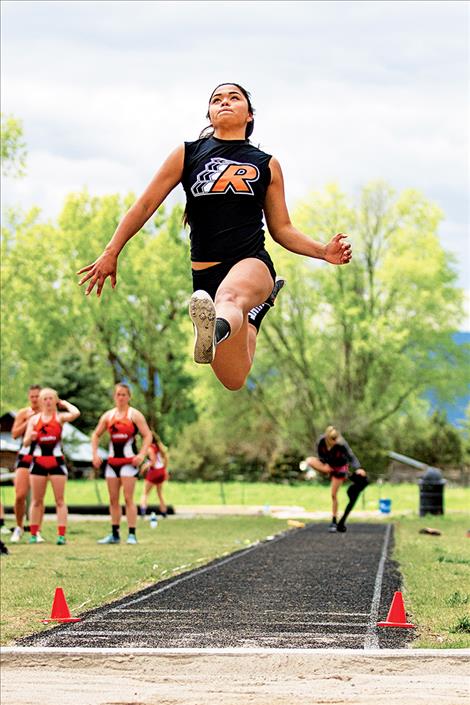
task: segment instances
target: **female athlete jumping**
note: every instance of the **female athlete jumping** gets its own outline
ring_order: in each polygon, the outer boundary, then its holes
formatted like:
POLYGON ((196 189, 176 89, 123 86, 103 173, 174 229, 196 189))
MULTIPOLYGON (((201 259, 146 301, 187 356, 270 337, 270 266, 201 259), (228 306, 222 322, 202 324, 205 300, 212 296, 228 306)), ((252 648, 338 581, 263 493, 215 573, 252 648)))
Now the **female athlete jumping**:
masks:
POLYGON ((97 296, 101 294, 106 278, 110 277, 112 288, 116 285, 118 256, 126 243, 139 231, 178 183, 182 183, 186 194, 186 219, 190 226, 192 270, 194 292, 190 302, 190 314, 195 330, 194 360, 199 363, 210 363, 217 377, 227 389, 238 390, 243 386, 253 363, 257 334, 261 321, 271 306, 284 281, 276 278, 274 266, 264 247, 263 213, 272 239, 292 252, 340 265, 351 261, 351 249, 344 234, 337 234, 325 246, 300 232, 292 225, 285 201, 282 170, 277 159, 250 144, 249 139, 254 127, 254 112, 249 93, 237 83, 223 83, 216 87, 210 97, 207 116, 211 124, 196 141, 186 142, 174 150, 162 165, 145 191, 123 218, 106 248, 95 262, 79 270, 78 275, 84 274, 79 283, 89 282, 85 294, 90 294, 96 286, 97 296))

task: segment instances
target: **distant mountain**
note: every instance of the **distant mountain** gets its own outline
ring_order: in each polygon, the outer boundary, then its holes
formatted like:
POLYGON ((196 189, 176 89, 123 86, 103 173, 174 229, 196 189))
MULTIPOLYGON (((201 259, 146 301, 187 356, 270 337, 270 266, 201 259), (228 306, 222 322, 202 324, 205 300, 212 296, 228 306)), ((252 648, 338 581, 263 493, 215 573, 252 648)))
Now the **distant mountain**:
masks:
MULTIPOLYGON (((446 412, 448 420, 451 424, 457 426, 461 425, 462 421, 465 417, 465 412, 470 400, 470 388, 464 391, 463 395, 450 403, 443 403, 437 400, 435 393, 431 390, 425 394, 425 398, 431 403, 432 411, 438 410, 446 412)), ((453 335, 454 341, 461 345, 466 343, 470 345, 470 332, 458 332, 453 335)))

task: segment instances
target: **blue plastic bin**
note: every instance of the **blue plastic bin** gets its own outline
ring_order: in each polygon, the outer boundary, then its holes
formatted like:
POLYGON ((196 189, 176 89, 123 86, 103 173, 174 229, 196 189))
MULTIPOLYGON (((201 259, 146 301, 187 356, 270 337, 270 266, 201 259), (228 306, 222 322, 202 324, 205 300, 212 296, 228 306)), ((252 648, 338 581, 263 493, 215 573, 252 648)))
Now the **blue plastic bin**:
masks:
POLYGON ((389 514, 391 511, 392 500, 390 499, 380 499, 379 502, 379 511, 384 514, 389 514))

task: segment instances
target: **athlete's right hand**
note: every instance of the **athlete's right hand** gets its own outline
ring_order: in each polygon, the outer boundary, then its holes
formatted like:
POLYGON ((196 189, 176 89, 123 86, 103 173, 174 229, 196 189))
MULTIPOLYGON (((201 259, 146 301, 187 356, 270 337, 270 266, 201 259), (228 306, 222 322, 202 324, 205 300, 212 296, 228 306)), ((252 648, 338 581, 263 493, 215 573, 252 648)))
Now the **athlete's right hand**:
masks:
POLYGON ((110 276, 112 289, 116 287, 117 273, 117 256, 105 250, 100 257, 91 264, 84 267, 77 272, 77 275, 87 273, 79 282, 79 286, 89 281, 85 294, 88 295, 92 292, 95 286, 97 287, 96 292, 97 296, 100 297, 106 278, 110 276))
POLYGON ((93 455, 92 464, 94 468, 98 470, 101 467, 102 461, 99 455, 98 454, 94 454, 96 455, 93 455))

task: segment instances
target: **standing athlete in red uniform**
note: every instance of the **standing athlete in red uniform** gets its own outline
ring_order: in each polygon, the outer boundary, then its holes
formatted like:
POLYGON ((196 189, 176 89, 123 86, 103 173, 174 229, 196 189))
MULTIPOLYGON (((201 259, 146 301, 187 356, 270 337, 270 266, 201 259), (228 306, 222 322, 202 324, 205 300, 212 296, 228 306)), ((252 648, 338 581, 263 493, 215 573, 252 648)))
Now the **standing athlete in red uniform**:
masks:
POLYGON ((190 228, 192 269, 194 293, 190 303, 190 314, 195 330, 194 360, 199 363, 210 363, 215 374, 227 389, 236 390, 243 386, 253 363, 257 334, 262 318, 272 305, 284 280, 276 282, 274 266, 264 247, 263 215, 272 238, 289 251, 339 265, 349 263, 352 251, 343 234, 337 234, 325 245, 300 232, 291 223, 285 200, 282 170, 277 159, 250 144, 249 139, 254 127, 254 111, 248 91, 231 82, 218 85, 210 96, 207 116, 211 124, 198 140, 178 146, 165 161, 143 194, 123 218, 108 245, 98 259, 78 272, 84 275, 79 283, 89 282, 85 293, 90 294, 95 286, 98 297, 108 276, 116 286, 118 256, 127 242, 141 229, 177 184, 182 183, 187 197, 186 215, 190 228))
MULTIPOLYGON (((27 497, 30 487, 30 468, 32 461, 32 457, 30 447, 25 446, 24 441, 17 455, 15 466, 15 478, 14 482, 15 490, 15 503, 14 508, 16 520, 16 526, 11 536, 11 542, 16 543, 20 541, 23 534, 23 528, 26 506, 27 497)), ((17 414, 11 431, 11 435, 15 440, 24 436, 29 419, 40 411, 39 401, 40 385, 31 385, 28 392, 29 406, 21 409, 17 414)), ((44 542, 38 530, 37 537, 37 542, 44 542)), ((38 522, 42 524, 42 516, 38 522)))
POLYGON ((68 473, 63 454, 61 443, 63 423, 75 420, 80 414, 78 408, 68 402, 59 399, 56 391, 49 388, 43 388, 40 392, 39 396, 41 412, 31 418, 28 422, 24 439, 25 446, 31 446, 32 462, 30 473, 30 477, 32 493, 31 518, 31 532, 30 543, 38 543, 37 536, 40 521, 44 512, 44 498, 48 480, 51 482, 56 505, 58 530, 57 544, 62 545, 66 543, 65 537, 67 522, 67 507, 64 500, 64 491, 68 473))
POLYGON ((139 472, 139 467, 145 458, 152 440, 152 434, 142 413, 129 405, 131 395, 129 387, 125 384, 116 384, 114 395, 116 407, 104 413, 92 435, 93 466, 98 470, 101 466, 102 462, 98 452, 99 438, 107 431, 110 437, 109 454, 105 471, 105 475, 110 499, 111 533, 97 542, 103 544, 113 544, 120 543, 120 530, 121 508, 119 499, 121 487, 123 489, 129 533, 127 544, 137 544, 136 531, 137 509, 134 500, 135 485, 139 472), (139 452, 136 445, 136 437, 139 432, 142 436, 143 442, 139 452))
POLYGON ((153 433, 152 442, 148 451, 149 461, 146 471, 142 496, 140 502, 140 512, 141 516, 145 517, 147 510, 149 494, 154 486, 159 499, 160 514, 166 518, 167 512, 167 507, 163 495, 163 483, 168 480, 168 454, 166 449, 162 442, 153 433))

